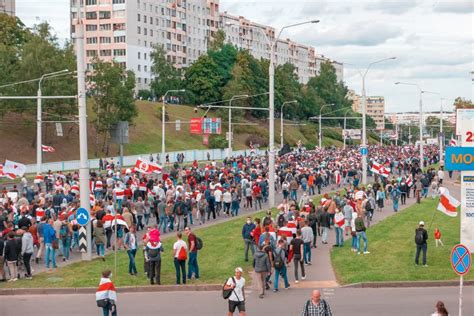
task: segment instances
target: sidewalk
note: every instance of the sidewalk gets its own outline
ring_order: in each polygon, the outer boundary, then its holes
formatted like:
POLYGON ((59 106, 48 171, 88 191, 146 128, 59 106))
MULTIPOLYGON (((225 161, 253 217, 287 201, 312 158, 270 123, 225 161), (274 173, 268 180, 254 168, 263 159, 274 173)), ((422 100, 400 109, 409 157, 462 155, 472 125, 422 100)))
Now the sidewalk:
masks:
MULTIPOLYGON (((331 228, 328 235, 328 244, 322 244, 320 235, 318 237, 317 244, 317 248, 312 248, 312 266, 305 266, 305 270, 307 274, 307 279, 297 284, 291 282, 291 287, 298 288, 333 288, 339 286, 331 263, 330 253, 333 245, 335 242, 335 233, 334 228, 331 228)), ((382 212, 375 211, 371 226, 376 224, 384 219, 397 213, 393 212, 393 205, 390 199, 388 199, 382 212)), ((455 178, 449 179, 446 171, 445 175, 444 184, 449 190, 452 195, 458 199, 460 199, 460 185, 455 183, 455 178)), ((406 200, 406 205, 402 205, 399 202, 399 212, 415 204, 416 200, 411 193, 410 198, 406 200)), ((289 280, 294 280, 294 266, 291 262, 288 272, 289 280)), ((343 236, 346 241, 351 238, 350 234, 349 236, 343 236)), ((346 247, 349 251, 350 245, 346 242, 346 247)), ((369 240, 369 252, 370 250, 370 238, 369 240)))

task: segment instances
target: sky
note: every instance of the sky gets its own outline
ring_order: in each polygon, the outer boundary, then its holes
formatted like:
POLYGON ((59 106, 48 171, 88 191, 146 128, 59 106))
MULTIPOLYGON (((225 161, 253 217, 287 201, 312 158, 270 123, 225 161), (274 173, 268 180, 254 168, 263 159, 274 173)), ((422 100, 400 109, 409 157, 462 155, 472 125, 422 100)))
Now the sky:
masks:
MULTIPOLYGON (((366 93, 370 95, 385 96, 386 112, 419 111, 419 91, 416 86, 402 85, 394 85, 396 81, 419 84, 420 89, 440 94, 443 100, 437 94, 423 93, 423 103, 424 111, 438 111, 442 101, 444 110, 452 110, 453 101, 458 96, 473 100, 473 79, 474 62, 474 1, 468 0, 220 0, 220 11, 242 16, 258 23, 270 25, 278 29, 284 26, 309 20, 319 19, 319 24, 311 24, 285 30, 282 37, 291 39, 305 45, 313 46, 318 54, 344 63, 344 82, 350 88, 361 94, 362 79, 360 73, 364 73, 370 63, 389 57, 396 57, 396 59, 373 65, 365 77, 366 93)), ((17 15, 28 27, 45 20, 50 23, 60 39, 65 40, 69 35, 69 0, 16 0, 17 15)))

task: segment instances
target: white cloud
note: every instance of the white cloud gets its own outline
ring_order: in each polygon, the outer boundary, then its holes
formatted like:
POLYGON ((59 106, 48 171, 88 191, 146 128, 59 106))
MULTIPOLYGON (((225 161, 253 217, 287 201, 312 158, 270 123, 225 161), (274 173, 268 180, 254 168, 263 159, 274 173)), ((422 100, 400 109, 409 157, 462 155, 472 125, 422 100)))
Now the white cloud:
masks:
POLYGON ((471 0, 442 0, 435 3, 434 7, 434 11, 444 13, 467 14, 472 14, 474 11, 474 2, 471 0))
POLYGON ((384 13, 397 15, 405 13, 415 8, 419 4, 419 0, 392 0, 388 1, 370 1, 363 7, 367 10, 379 11, 384 13))

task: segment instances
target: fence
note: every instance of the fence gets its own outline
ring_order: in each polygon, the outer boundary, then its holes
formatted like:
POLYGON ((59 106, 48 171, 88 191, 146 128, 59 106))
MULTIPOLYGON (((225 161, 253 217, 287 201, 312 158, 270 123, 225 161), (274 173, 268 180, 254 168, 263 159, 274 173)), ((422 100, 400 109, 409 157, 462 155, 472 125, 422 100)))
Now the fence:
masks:
MULTIPOLYGON (((209 153, 211 160, 223 160, 227 155, 227 149, 211 149, 207 150, 195 150, 179 151, 167 152, 171 163, 176 162, 178 153, 184 153, 184 162, 203 161, 207 161, 207 153, 209 153)), ((54 162, 42 163, 42 172, 50 171, 57 171, 78 170, 80 165, 80 160, 72 160, 70 161, 54 162)), ((124 156, 123 161, 124 166, 133 166, 138 158, 148 159, 151 153, 138 155, 124 156)), ((89 169, 99 169, 99 159, 89 159, 89 169)), ((233 156, 239 156, 241 155, 246 156, 251 155, 251 150, 240 150, 238 151, 233 151, 233 156)), ((28 164, 26 167, 26 173, 36 173, 37 164, 28 164)), ((263 152, 257 149, 253 152, 258 155, 263 152)), ((162 157, 160 152, 160 160, 162 164, 165 160, 165 157, 162 157)), ((119 157, 115 155, 114 161, 119 161, 119 157)), ((153 153, 154 158, 156 158, 156 153, 153 153)))

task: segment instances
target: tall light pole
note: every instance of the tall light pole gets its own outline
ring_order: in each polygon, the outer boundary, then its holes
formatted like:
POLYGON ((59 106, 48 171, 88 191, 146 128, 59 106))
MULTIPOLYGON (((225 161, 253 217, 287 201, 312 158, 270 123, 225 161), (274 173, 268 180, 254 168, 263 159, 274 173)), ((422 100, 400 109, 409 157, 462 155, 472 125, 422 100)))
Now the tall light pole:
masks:
MULTIPOLYGON (((348 109, 348 111, 347 109, 344 115, 344 122, 343 133, 345 133, 346 127, 346 121, 347 113, 350 111, 352 111, 352 109, 348 109)), ((343 147, 345 150, 346 146, 346 134, 343 134, 343 147)))
POLYGON ((228 125, 228 154, 227 156, 229 160, 231 159, 232 155, 232 129, 231 125, 232 119, 232 113, 231 109, 232 105, 232 101, 249 97, 249 95, 234 95, 229 101, 229 110, 228 116, 229 114, 228 125))
POLYGON ((185 89, 181 89, 177 90, 170 90, 166 91, 166 92, 162 98, 162 149, 161 161, 165 161, 165 111, 166 97, 168 94, 169 93, 176 93, 185 92, 185 89))
POLYGON ((436 92, 429 91, 423 90, 422 93, 434 94, 439 96, 440 100, 440 132, 438 136, 439 142, 439 156, 440 162, 443 161, 443 150, 444 144, 443 125, 443 101, 444 99, 440 93, 436 92))
MULTIPOLYGON (((373 62, 368 65, 364 73, 359 72, 362 78, 362 103, 361 107, 362 111, 362 143, 361 148, 367 148, 366 125, 366 96, 365 79, 371 67, 375 64, 390 60, 396 59, 396 57, 390 57, 373 62)), ((362 182, 365 186, 367 183, 367 155, 361 155, 362 163, 362 182)))
POLYGON ((59 75, 68 73, 70 71, 66 69, 50 73, 44 74, 40 77, 38 84, 37 97, 37 146, 36 150, 37 158, 37 175, 41 175, 42 155, 42 96, 41 85, 43 81, 47 78, 52 77, 59 75))
POLYGON ((417 87, 417 88, 419 92, 419 104, 420 118, 419 127, 420 131, 419 136, 419 151, 420 157, 419 155, 420 163, 420 168, 421 170, 424 166, 424 162, 423 145, 423 115, 422 94, 422 90, 423 91, 418 84, 413 83, 399 82, 394 83, 397 85, 408 85, 417 87))
POLYGON ((327 106, 334 106, 334 104, 332 102, 331 104, 327 104, 323 105, 320 109, 319 118, 319 148, 322 148, 322 109, 327 106))
POLYGON ((291 100, 293 101, 287 101, 283 103, 281 107, 280 118, 280 125, 281 123, 280 130, 280 144, 282 148, 283 146, 284 139, 283 132, 283 107, 287 104, 295 104, 298 102, 295 100, 291 100))

